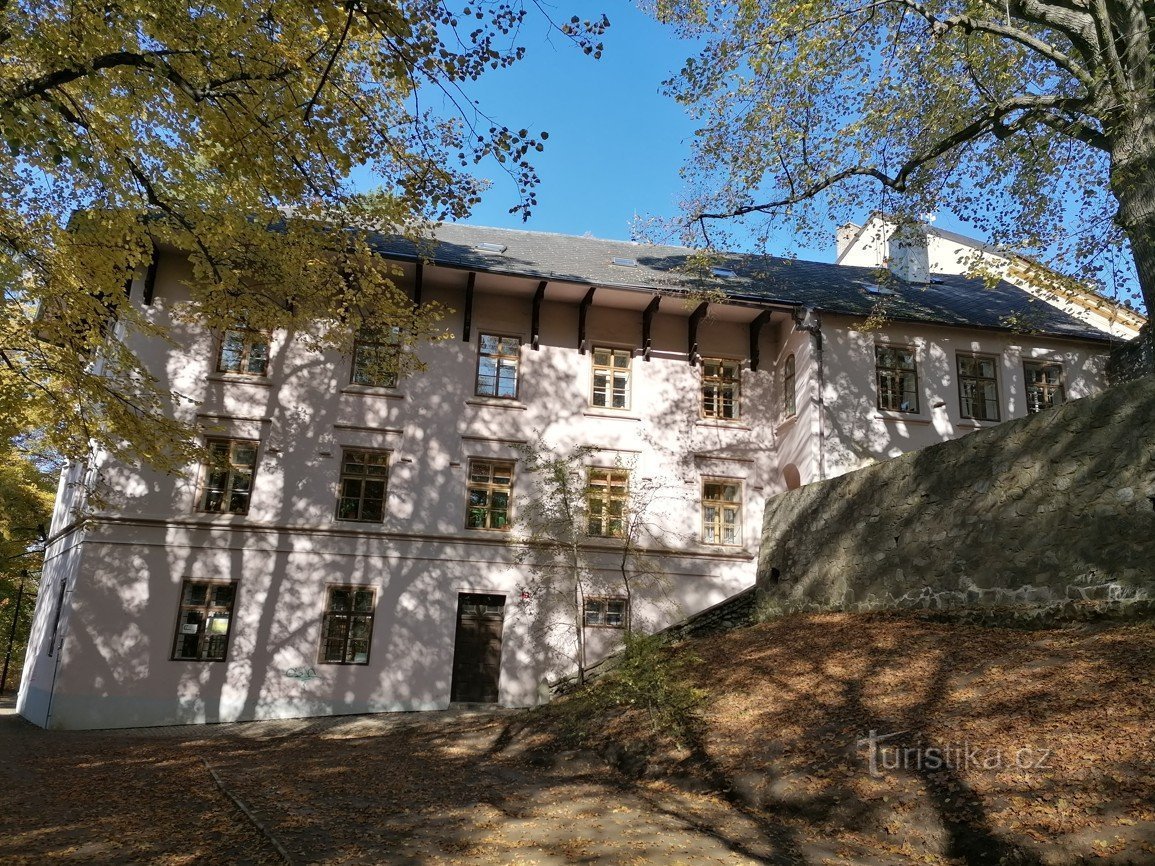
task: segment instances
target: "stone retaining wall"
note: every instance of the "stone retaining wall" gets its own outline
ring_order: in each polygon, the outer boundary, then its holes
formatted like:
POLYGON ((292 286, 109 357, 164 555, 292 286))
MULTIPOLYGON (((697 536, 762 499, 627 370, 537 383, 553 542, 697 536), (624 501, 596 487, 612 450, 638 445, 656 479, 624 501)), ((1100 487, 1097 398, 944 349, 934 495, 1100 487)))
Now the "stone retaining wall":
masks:
POLYGON ((1119 384, 1132 381, 1143 376, 1155 375, 1155 330, 1149 322, 1141 331, 1138 337, 1113 349, 1110 356, 1107 369, 1108 377, 1112 384, 1119 384))
POLYGON ((1097 600, 1112 606, 1149 608, 1155 593, 1155 377, 1146 377, 1087 398, 780 495, 767 502, 758 577, 759 606, 763 612, 817 609, 947 608, 965 606, 1033 605, 1043 607, 1097 600))

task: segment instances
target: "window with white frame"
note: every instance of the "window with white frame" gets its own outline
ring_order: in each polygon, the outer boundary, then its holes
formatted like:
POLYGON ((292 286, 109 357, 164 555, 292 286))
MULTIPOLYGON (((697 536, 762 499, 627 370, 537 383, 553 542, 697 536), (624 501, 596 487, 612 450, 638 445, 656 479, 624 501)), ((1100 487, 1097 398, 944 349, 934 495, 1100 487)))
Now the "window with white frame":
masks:
POLYGON ((514 464, 506 461, 470 460, 467 490, 467 528, 508 530, 510 526, 511 494, 514 464))
POLYGON ((388 388, 397 387, 400 364, 401 341, 400 328, 391 328, 384 331, 363 331, 358 334, 354 343, 350 383, 364 386, 388 388))
POLYGON ((1024 370, 1026 398, 1026 407, 1028 414, 1034 414, 1048 408, 1062 404, 1065 399, 1063 383, 1063 369, 1061 364, 1043 361, 1024 361, 1024 370))
POLYGON ((783 389, 783 413, 785 419, 796 415, 796 370, 795 357, 792 353, 786 359, 783 365, 782 385, 783 389))
POLYGON ((487 334, 480 334, 479 339, 478 361, 475 394, 481 396, 516 399, 518 395, 520 351, 520 338, 487 334))
POLYGON ((384 517, 387 492, 389 461, 389 452, 357 449, 345 449, 342 453, 342 458, 336 518, 341 520, 381 523, 384 517))
POLYGON ((265 332, 241 326, 236 326, 224 331, 219 348, 216 367, 217 372, 247 374, 261 376, 267 375, 269 355, 269 335, 265 332))
POLYGON ((320 662, 330 664, 368 664, 374 613, 375 589, 366 587, 338 586, 328 588, 325 611, 323 617, 320 662))
POLYGON ((703 358, 701 362, 701 414, 703 418, 722 420, 737 420, 740 413, 740 362, 732 360, 703 358))
POLYGON ((183 583, 172 659, 177 660, 224 661, 226 657, 237 584, 233 582, 220 582, 187 580, 183 583))
POLYGON ((914 348, 880 345, 875 347, 876 361, 876 374, 878 393, 878 406, 879 410, 917 414, 919 410, 917 369, 914 348))
POLYGON ((252 440, 209 439, 206 443, 210 456, 210 462, 203 468, 201 487, 198 497, 198 510, 205 512, 240 514, 248 514, 258 448, 258 443, 252 440))
POLYGON ((588 475, 587 498, 588 536, 619 537, 624 536, 629 479, 629 470, 620 469, 590 468, 588 475))
POLYGON ((734 479, 709 478, 702 481, 701 505, 701 536, 703 543, 713 545, 742 545, 742 482, 734 479))
POLYGON ((584 607, 584 626, 591 627, 623 628, 627 625, 628 611, 628 602, 626 598, 604 597, 586 597, 584 607))
POLYGON ((590 404, 595 407, 619 409, 628 409, 630 406, 632 350, 595 347, 592 351, 592 383, 590 404))
POLYGON ((998 421, 1000 417, 999 408, 999 396, 997 372, 997 358, 988 356, 957 355, 957 365, 959 378, 960 408, 962 417, 986 421, 998 421))

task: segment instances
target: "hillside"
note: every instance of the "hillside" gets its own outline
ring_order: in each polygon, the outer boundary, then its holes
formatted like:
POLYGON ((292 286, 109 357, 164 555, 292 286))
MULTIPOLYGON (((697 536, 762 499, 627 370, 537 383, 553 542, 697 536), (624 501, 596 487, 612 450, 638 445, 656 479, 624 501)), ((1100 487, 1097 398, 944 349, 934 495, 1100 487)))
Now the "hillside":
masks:
POLYGON ((942 615, 910 614, 804 614, 684 643, 670 651, 670 661, 689 660, 688 676, 705 695, 691 732, 680 745, 656 733, 648 712, 607 710, 591 699, 605 682, 553 704, 531 723, 530 742, 545 753, 578 739, 616 760, 643 788, 697 790, 756 820, 775 861, 799 863, 1155 863, 1155 626, 1150 622, 1086 624, 1029 631, 944 621, 942 615), (873 752, 863 742, 873 730, 880 737, 873 752))

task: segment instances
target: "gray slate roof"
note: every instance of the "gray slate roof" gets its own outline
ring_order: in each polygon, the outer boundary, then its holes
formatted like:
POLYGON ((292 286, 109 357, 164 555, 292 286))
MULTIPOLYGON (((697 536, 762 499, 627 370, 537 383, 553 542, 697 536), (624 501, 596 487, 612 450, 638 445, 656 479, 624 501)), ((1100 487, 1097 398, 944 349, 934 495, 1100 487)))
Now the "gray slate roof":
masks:
MULTIPOLYGON (((723 291, 732 300, 771 305, 813 307, 819 311, 865 317, 878 310, 889 320, 1011 330, 1107 342, 1110 336, 1003 280, 989 288, 982 280, 955 275, 933 275, 934 283, 924 286, 905 283, 876 268, 854 267, 760 255, 720 253, 714 265, 734 269, 736 277, 696 277, 685 270, 687 261, 696 251, 683 247, 658 245, 449 223, 436 230, 436 244, 421 249, 421 255, 441 266, 601 286, 672 292, 699 290, 723 291), (503 254, 477 251, 480 242, 505 245, 503 254), (867 290, 880 282, 896 291, 894 295, 878 295, 867 290), (613 258, 635 259, 637 267, 613 265, 613 258)), ((374 241, 378 250, 388 257, 412 260, 419 253, 414 243, 402 237, 381 235, 374 241)))

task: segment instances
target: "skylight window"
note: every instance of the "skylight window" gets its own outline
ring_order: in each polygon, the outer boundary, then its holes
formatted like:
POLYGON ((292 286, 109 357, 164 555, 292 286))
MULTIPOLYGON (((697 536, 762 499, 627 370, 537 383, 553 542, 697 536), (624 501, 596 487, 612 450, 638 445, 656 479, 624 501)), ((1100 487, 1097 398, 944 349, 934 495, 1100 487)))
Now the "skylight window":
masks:
POLYGON ((488 242, 484 242, 476 244, 475 250, 482 252, 498 254, 504 253, 508 247, 504 244, 488 242))
POLYGON ((714 267, 712 270, 713 275, 717 277, 729 278, 736 277, 737 275, 736 271, 730 268, 722 267, 714 267))
POLYGON ((612 264, 622 267, 634 268, 638 267, 637 259, 621 257, 614 257, 612 260, 612 264))
POLYGON ((895 290, 888 286, 877 284, 867 284, 866 288, 869 293, 877 295, 890 296, 896 294, 895 290))

